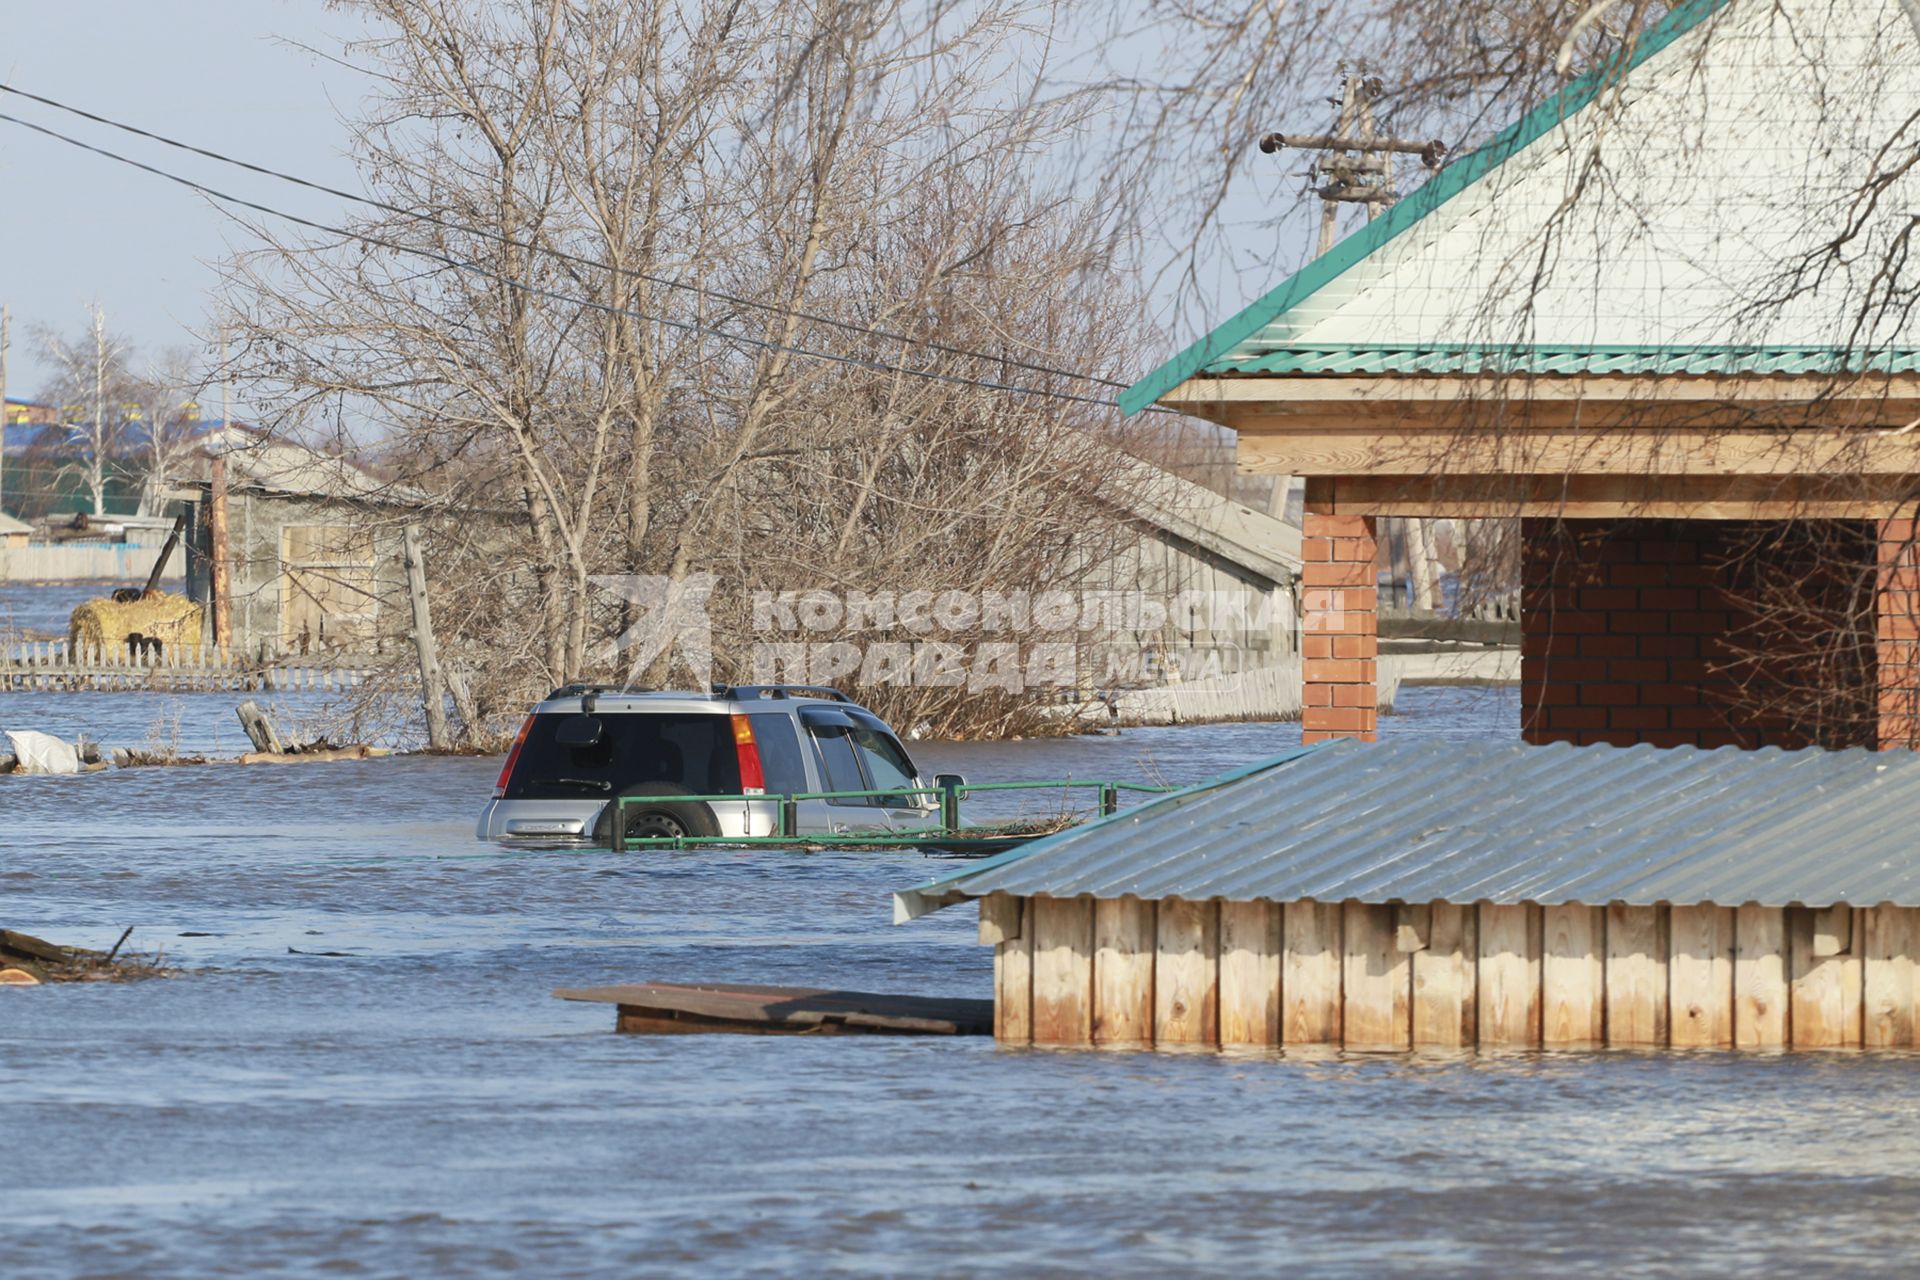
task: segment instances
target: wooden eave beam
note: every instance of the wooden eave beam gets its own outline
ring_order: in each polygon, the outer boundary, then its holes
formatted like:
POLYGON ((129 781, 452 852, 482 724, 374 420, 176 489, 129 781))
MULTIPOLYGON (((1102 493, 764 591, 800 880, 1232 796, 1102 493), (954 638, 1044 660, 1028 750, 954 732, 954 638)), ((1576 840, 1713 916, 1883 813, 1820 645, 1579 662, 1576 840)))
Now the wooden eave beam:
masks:
POLYGON ((1542 517, 1612 519, 1658 518, 1727 520, 1876 519, 1914 515, 1920 480, 1917 475, 1830 478, 1729 476, 1463 476, 1385 475, 1308 477, 1306 500, 1328 515, 1477 518, 1542 517))
POLYGON ((1237 431, 1241 470, 1265 474, 1361 476, 1365 475, 1808 476, 1906 476, 1920 473, 1920 376, 1822 377, 1618 376, 1489 378, 1275 376, 1189 380, 1165 400, 1237 431))

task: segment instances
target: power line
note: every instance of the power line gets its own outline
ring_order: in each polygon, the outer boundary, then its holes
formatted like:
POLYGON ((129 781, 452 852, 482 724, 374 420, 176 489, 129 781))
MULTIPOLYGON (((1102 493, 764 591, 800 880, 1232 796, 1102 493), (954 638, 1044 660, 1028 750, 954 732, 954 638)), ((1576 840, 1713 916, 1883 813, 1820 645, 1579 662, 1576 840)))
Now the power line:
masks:
POLYGON ((791 316, 847 331, 1032 372, 1125 390, 1129 383, 927 340, 741 296, 631 268, 617 267, 554 247, 519 241, 505 234, 444 219, 428 212, 407 208, 189 143, 13 86, 0 84, 2 91, 108 127, 249 172, 449 230, 496 241, 505 246, 548 255, 577 266, 645 280, 653 284, 783 316, 791 316))
POLYGON ((769 351, 842 364, 875 372, 891 373, 949 384, 1061 400, 1111 408, 1111 400, 1067 392, 971 378, 784 344, 572 296, 506 277, 473 261, 392 241, 386 238, 325 223, 227 193, 184 176, 76 138, 40 124, 0 112, 0 121, 18 126, 163 179, 220 202, 244 208, 315 231, 440 263, 535 297, 611 315, 618 315, 769 351))

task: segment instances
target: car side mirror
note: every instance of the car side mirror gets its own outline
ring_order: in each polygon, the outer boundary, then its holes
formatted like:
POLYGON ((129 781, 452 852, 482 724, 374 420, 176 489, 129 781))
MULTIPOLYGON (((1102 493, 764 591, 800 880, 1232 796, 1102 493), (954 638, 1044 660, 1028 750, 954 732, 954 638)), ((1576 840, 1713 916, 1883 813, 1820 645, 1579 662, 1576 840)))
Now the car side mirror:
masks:
POLYGON ((950 830, 959 828, 960 822, 960 793, 965 784, 964 776, 953 773, 935 774, 933 782, 934 795, 929 798, 928 808, 938 808, 942 816, 942 825, 950 830))

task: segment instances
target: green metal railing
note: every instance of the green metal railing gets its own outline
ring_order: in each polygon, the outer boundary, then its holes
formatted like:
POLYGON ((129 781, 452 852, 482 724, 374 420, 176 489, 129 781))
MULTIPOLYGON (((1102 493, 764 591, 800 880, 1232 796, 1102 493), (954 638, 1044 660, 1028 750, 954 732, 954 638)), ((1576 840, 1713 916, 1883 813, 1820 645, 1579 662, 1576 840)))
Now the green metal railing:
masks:
POLYGON ((624 796, 616 798, 614 820, 610 825, 610 847, 615 850, 642 848, 686 848, 719 845, 739 846, 808 844, 851 847, 937 844, 948 847, 1002 847, 1010 841, 1030 837, 1011 831, 1007 823, 966 825, 961 822, 960 802, 966 795, 989 792, 1098 790, 1099 814, 1109 817, 1118 811, 1121 792, 1161 795, 1181 789, 1173 786, 1099 780, 1064 779, 877 789, 788 793, 667 796, 624 796), (630 808, 660 803, 777 804, 777 832, 759 836, 679 836, 639 837, 625 835, 630 808), (800 833, 798 805, 804 801, 848 802, 880 799, 904 807, 923 797, 937 801, 940 825, 907 830, 848 833, 800 833))

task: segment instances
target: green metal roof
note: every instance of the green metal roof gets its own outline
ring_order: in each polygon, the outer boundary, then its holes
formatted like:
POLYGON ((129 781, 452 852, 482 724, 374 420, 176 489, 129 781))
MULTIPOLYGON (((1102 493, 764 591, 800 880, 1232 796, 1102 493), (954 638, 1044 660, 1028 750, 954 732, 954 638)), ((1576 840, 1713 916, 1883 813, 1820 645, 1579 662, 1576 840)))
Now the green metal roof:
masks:
POLYGON ((1471 373, 1543 375, 1650 374, 1773 374, 1798 375, 1920 372, 1920 351, 1907 349, 1876 352, 1813 347, 1753 346, 1640 347, 1626 346, 1555 347, 1460 344, 1367 348, 1338 345, 1296 344, 1243 357, 1214 360, 1198 371, 1213 374, 1433 375, 1471 373))
POLYGON ((1618 52, 1593 70, 1578 77, 1482 147, 1456 161, 1371 222, 1121 394, 1117 403, 1127 415, 1135 414, 1198 373, 1290 371, 1216 368, 1214 364, 1249 338, 1532 143, 1590 104, 1603 87, 1629 72, 1723 8, 1729 0, 1686 0, 1647 31, 1624 59, 1618 52))

